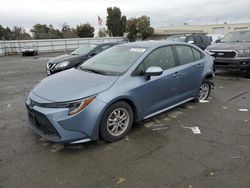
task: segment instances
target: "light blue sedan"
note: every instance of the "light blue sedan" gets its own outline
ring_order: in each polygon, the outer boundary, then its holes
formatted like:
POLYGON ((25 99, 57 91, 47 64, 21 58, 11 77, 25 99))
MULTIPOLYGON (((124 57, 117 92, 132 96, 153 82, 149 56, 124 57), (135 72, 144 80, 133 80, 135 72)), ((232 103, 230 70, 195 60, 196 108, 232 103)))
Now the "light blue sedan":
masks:
POLYGON ((195 46, 187 43, 169 42, 137 42, 120 45, 113 47, 102 53, 88 60, 79 67, 75 68, 53 75, 42 80, 30 93, 26 102, 29 124, 32 129, 41 136, 50 141, 64 143, 79 143, 93 140, 97 140, 101 138, 109 142, 117 141, 127 135, 131 128, 133 123, 149 118, 167 110, 194 99, 204 100, 208 97, 213 86, 211 79, 213 78, 213 59, 208 55, 195 46))

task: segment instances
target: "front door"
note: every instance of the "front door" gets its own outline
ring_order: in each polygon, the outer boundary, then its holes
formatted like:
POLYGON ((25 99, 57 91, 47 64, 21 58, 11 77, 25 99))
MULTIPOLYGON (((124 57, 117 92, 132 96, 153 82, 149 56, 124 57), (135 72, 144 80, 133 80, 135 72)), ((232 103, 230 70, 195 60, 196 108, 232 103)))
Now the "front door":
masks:
POLYGON ((176 80, 179 75, 175 75, 175 60, 171 46, 167 46, 156 49, 150 55, 146 57, 141 65, 145 71, 148 67, 155 66, 160 67, 165 71, 159 76, 151 76, 149 80, 143 78, 142 88, 142 101, 144 117, 146 117, 167 107, 171 106, 176 103, 176 80))

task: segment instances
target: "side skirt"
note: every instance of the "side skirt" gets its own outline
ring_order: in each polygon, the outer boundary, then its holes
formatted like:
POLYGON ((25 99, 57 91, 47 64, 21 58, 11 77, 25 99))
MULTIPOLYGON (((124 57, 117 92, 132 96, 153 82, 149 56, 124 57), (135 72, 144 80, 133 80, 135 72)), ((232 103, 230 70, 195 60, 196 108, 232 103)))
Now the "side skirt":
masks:
POLYGON ((173 108, 187 102, 192 100, 195 98, 189 98, 176 104, 169 107, 163 109, 159 111, 153 113, 149 115, 144 117, 144 119, 147 119, 151 117, 161 113, 165 111, 173 108))

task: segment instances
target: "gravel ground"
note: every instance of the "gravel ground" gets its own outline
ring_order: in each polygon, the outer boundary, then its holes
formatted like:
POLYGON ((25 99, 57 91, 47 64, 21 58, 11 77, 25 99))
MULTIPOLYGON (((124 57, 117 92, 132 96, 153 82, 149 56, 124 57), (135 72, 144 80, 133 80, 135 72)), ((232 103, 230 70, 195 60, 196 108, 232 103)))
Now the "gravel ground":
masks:
POLYGON ((158 187, 209 188, 213 187, 218 188, 250 188, 250 81, 236 72, 218 72, 215 79, 216 87, 207 103, 188 103, 135 125, 130 134, 121 141, 110 144, 101 141, 75 145, 61 145, 48 142, 35 134, 27 125, 27 116, 24 102, 27 95, 34 85, 46 76, 45 70, 46 62, 53 56, 60 54, 43 54, 33 57, 10 56, 0 58, 0 166, 0 187, 108 187, 158 187), (200 134, 194 134, 190 127, 199 126, 200 134), (240 111, 240 109, 248 109, 249 111, 240 111))

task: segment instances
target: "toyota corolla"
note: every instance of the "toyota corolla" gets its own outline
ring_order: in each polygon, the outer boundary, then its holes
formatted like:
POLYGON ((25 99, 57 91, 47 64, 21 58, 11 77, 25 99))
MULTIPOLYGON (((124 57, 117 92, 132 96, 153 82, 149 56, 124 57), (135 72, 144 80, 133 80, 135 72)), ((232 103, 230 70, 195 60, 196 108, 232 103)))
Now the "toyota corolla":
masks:
POLYGON ((111 142, 117 141, 125 136, 130 130, 134 122, 137 122, 149 118, 167 110, 194 99, 205 100, 209 95, 213 85, 211 80, 213 77, 213 59, 208 55, 195 46, 187 43, 169 42, 140 42, 136 43, 131 43, 115 46, 96 56, 88 60, 83 64, 77 68, 73 68, 59 73, 46 78, 36 85, 30 93, 26 101, 29 125, 35 132, 46 139, 54 142, 67 143, 79 143, 88 141, 101 139, 111 142))

